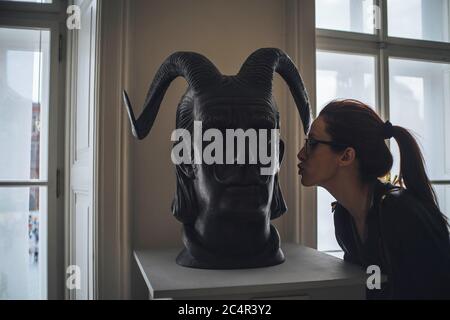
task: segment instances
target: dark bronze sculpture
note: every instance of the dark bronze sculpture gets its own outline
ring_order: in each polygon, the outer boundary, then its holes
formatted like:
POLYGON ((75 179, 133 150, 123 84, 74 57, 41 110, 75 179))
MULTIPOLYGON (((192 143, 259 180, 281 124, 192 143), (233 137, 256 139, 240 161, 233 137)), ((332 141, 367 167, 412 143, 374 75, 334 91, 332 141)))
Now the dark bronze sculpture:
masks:
MULTIPOLYGON (((270 224, 270 220, 278 218, 287 210, 278 181, 278 171, 270 175, 261 175, 262 163, 242 164, 190 164, 182 163, 176 165, 177 188, 172 207, 173 214, 184 226, 183 240, 185 247, 176 260, 179 265, 197 268, 222 269, 249 268, 269 266, 282 263, 284 259, 277 230, 270 224)), ((289 86, 302 120, 305 132, 309 129, 310 119, 310 110, 307 94, 302 80, 296 68, 288 56, 279 49, 267 48, 255 51, 245 62, 236 76, 223 76, 205 56, 191 52, 177 52, 168 57, 159 69, 150 87, 141 116, 136 120, 127 93, 123 94, 133 133, 139 139, 144 139, 151 129, 165 93, 172 81, 179 76, 185 77, 189 85, 177 108, 176 119, 176 128, 193 132, 194 122, 201 121, 204 129, 216 128, 223 132, 227 129, 279 129, 279 115, 272 93, 272 83, 274 72, 279 73, 289 86)), ((282 159, 284 150, 283 141, 279 140, 279 163, 282 159)))

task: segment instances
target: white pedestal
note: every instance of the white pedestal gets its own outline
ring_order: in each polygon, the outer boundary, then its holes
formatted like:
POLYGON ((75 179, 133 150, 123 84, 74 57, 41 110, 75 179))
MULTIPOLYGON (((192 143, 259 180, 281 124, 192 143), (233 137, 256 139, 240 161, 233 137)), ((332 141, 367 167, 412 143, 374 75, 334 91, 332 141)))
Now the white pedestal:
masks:
POLYGON ((282 248, 287 260, 283 264, 271 267, 250 269, 228 270, 215 270, 193 269, 180 266, 176 264, 175 259, 181 249, 155 250, 137 250, 133 253, 147 285, 150 299, 365 299, 366 282, 368 275, 360 268, 336 258, 309 248, 293 244, 283 244, 282 248))

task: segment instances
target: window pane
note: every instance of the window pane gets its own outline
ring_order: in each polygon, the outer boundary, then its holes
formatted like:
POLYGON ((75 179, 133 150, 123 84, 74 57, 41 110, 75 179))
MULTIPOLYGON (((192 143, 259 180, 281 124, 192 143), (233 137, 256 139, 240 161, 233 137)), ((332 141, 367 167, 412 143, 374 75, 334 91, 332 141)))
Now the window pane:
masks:
POLYGON ((389 36, 434 41, 449 42, 449 21, 450 11, 449 6, 450 0, 388 0, 388 22, 389 36))
POLYGON ((49 57, 50 31, 42 30, 0 28, 0 149, 2 153, 0 160, 0 180, 12 180, 47 179, 47 147, 49 88, 49 57))
POLYGON ((433 185, 433 187, 436 193, 441 211, 450 219, 450 185, 433 185))
MULTIPOLYGON (((375 108, 376 87, 375 84, 375 56, 361 55, 318 51, 317 54, 317 113, 331 100, 338 98, 350 98, 360 100, 375 108)), ((331 203, 336 200, 324 189, 318 187, 317 202, 318 226, 318 250, 325 251, 331 251, 340 250, 335 238, 334 230, 333 215, 331 211, 331 203)))
POLYGON ((320 251, 334 251, 341 250, 336 240, 335 233, 333 215, 331 204, 332 202, 336 201, 331 194, 324 189, 320 187, 317 190, 317 195, 318 199, 317 206, 318 222, 317 249, 320 251))
POLYGON ((22 187, 18 188, 0 188, 0 299, 46 299, 46 263, 47 259, 46 246, 47 191, 46 187, 22 187))
MULTIPOLYGON (((390 74, 390 118, 391 122, 409 129, 414 133, 422 149, 427 167, 427 171, 431 180, 450 180, 450 125, 450 70, 450 64, 445 64, 419 61, 395 59, 391 58, 389 62, 390 74)), ((391 147, 395 159, 394 163, 393 174, 399 174, 399 153, 397 144, 392 142, 391 147)))
POLYGON ((374 3, 372 0, 316 0, 316 28, 363 33, 374 34, 375 32, 375 15, 379 16, 379 11, 375 10, 374 3))
POLYGON ((317 98, 318 114, 324 105, 334 99, 347 99, 351 98, 363 101, 371 106, 375 106, 375 98, 376 94, 375 83, 375 56, 318 51, 317 54, 317 98))
POLYGON ((438 200, 441 212, 443 212, 448 218, 450 222, 450 185, 434 185, 433 187, 435 191, 438 198, 438 200))

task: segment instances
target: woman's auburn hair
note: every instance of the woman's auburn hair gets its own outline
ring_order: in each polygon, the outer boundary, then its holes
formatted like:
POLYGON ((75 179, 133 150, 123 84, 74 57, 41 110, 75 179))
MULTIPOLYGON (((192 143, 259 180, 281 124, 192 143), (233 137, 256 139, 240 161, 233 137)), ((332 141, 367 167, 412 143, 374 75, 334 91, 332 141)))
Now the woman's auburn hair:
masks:
MULTIPOLYGON (((325 121, 327 133, 331 136, 332 140, 345 146, 355 148, 356 157, 359 161, 359 168, 360 176, 363 181, 370 181, 374 179, 384 177, 390 173, 393 163, 393 157, 385 142, 386 132, 386 124, 371 107, 364 103, 354 99, 334 100, 327 104, 319 114, 325 121)), ((446 217, 440 212, 437 198, 430 181, 426 173, 423 155, 416 140, 408 130, 400 126, 393 125, 390 129, 391 135, 397 142, 400 152, 400 171, 398 175, 398 182, 425 205, 430 208, 446 221, 446 217)), ((347 147, 332 146, 335 152, 343 151, 347 147)))

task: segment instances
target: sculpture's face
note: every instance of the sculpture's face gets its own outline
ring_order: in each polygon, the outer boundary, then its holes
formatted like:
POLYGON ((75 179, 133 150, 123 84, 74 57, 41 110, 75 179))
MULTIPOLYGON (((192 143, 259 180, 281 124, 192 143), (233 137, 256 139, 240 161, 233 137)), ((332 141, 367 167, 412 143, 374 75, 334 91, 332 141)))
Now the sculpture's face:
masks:
MULTIPOLYGON (((274 175, 262 175, 260 159, 256 156, 258 164, 249 164, 249 144, 247 140, 246 147, 246 159, 245 164, 200 164, 194 165, 195 178, 193 182, 199 208, 198 215, 206 215, 210 218, 218 220, 226 219, 228 221, 236 220, 241 222, 258 220, 267 222, 270 218, 270 208, 274 186, 274 175)), ((271 137, 270 130, 277 128, 276 114, 270 106, 253 104, 243 105, 216 104, 211 106, 195 106, 194 111, 194 120, 202 122, 203 132, 211 128, 218 129, 223 133, 224 151, 224 162, 228 151, 225 145, 226 139, 225 134, 227 129, 241 129, 245 131, 249 129, 266 129, 268 132, 267 137, 269 142, 271 137)), ((268 152, 270 156, 270 145, 268 152)), ((237 151, 235 148, 235 156, 237 151)))

